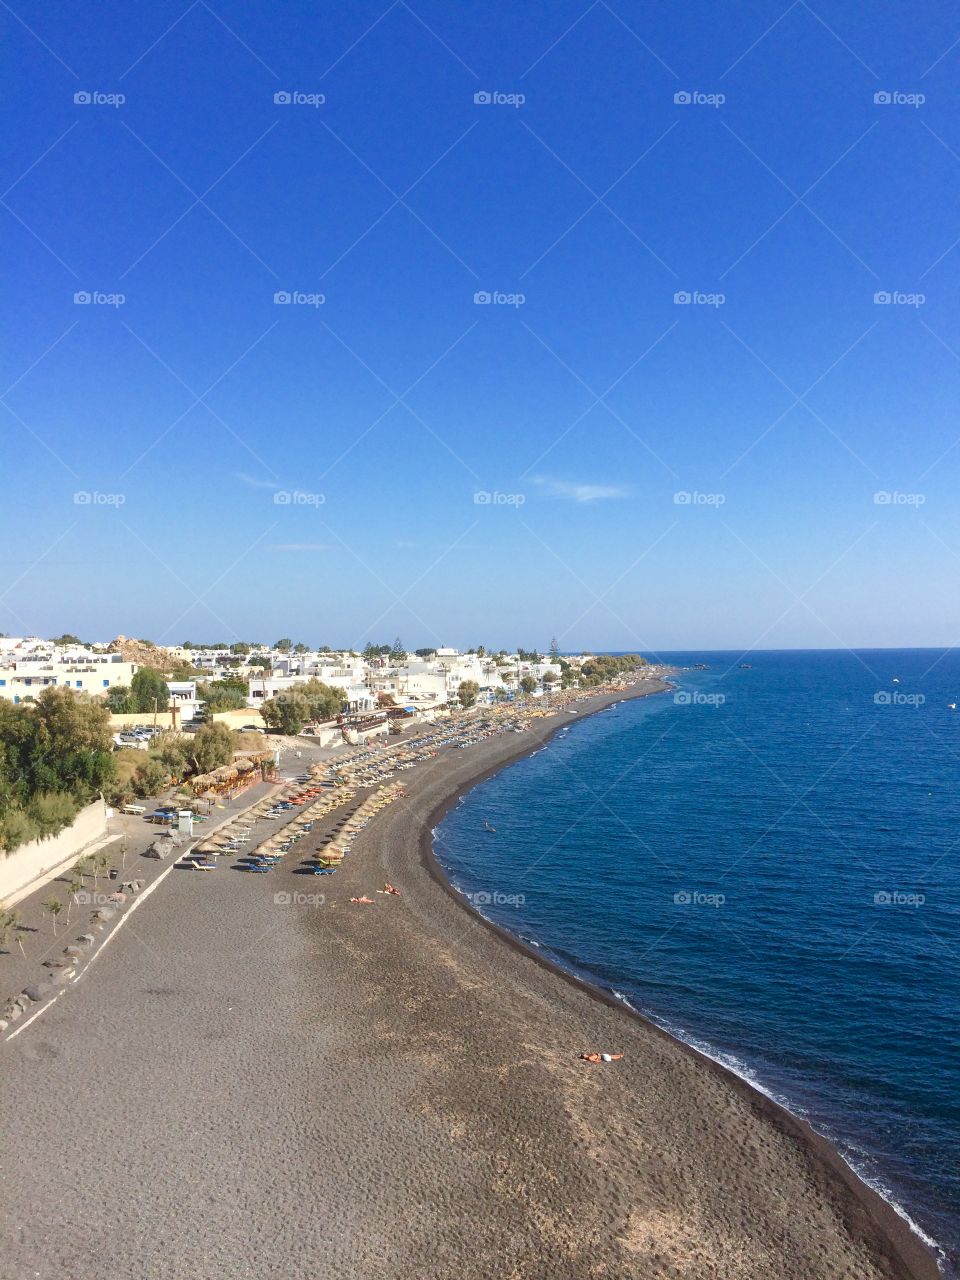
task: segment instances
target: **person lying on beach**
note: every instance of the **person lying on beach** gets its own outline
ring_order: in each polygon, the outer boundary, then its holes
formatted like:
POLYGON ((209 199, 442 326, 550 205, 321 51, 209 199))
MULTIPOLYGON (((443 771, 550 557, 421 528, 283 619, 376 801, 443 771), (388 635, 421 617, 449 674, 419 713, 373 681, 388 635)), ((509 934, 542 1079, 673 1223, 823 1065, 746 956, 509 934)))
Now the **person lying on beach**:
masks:
POLYGON ((400 891, 389 882, 385 882, 383 892, 386 894, 390 894, 400 896, 400 891))
POLYGON ((373 900, 364 894, 364 896, 351 897, 350 902, 356 904, 372 904, 373 900))
POLYGON ((613 1054, 594 1052, 582 1053, 579 1056, 581 1060, 585 1060, 594 1063, 608 1063, 621 1060, 624 1056, 622 1052, 613 1054))

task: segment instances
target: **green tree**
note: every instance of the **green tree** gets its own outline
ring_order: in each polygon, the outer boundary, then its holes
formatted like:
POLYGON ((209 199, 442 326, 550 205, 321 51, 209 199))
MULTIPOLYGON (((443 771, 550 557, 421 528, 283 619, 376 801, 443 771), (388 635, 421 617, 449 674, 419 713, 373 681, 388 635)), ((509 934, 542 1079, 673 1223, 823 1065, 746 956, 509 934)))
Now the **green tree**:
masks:
POLYGON ((111 714, 131 714, 135 712, 134 700, 128 686, 117 685, 110 688, 104 698, 104 702, 111 714))
POLYGON ((392 662, 399 663, 406 660, 407 652, 403 645, 402 640, 397 636, 390 651, 389 656, 392 662))
POLYGON ((259 667, 268 671, 272 668, 272 662, 270 658, 264 655, 257 655, 249 659, 248 667, 259 667))
POLYGON ((193 742, 193 757, 199 773, 207 773, 232 760, 236 748, 237 734, 224 724, 215 722, 203 726, 196 735, 193 742))
POLYGON ((19 910, 13 908, 0 911, 0 946, 5 947, 8 937, 12 934, 15 941, 19 947, 22 955, 24 955, 23 941, 21 935, 23 928, 22 917, 19 910))
POLYGON ((323 721, 332 719, 343 711, 347 700, 344 690, 329 686, 317 679, 311 679, 266 701, 261 709, 261 713, 268 726, 286 734, 298 734, 308 721, 323 721))
POLYGON ((211 713, 244 708, 246 706, 248 686, 246 680, 239 677, 198 684, 197 697, 204 702, 206 712, 211 713))
POLYGON ((299 642, 293 646, 293 652, 296 654, 301 655, 309 652, 309 648, 304 642, 299 642))
POLYGON ((170 776, 167 769, 157 760, 153 758, 149 758, 137 768, 132 779, 132 786, 138 797, 156 796, 166 789, 170 776))
POLYGON ((245 656, 251 652, 251 646, 244 642, 238 642, 230 645, 230 652, 236 655, 245 656))
POLYGON ((479 686, 476 681, 466 680, 460 683, 458 691, 458 695, 461 706, 465 709, 473 707, 476 703, 479 692, 479 686))
POLYGON ((542 680, 544 685, 552 685, 557 682, 557 677, 555 673, 549 671, 544 674, 542 680))
POLYGON ((157 748, 155 752, 151 752, 151 756, 160 762, 175 777, 182 778, 185 774, 188 762, 191 756, 191 745, 182 738, 164 734, 164 739, 157 748))
POLYGON ((277 641, 273 647, 282 653, 287 653, 291 650, 293 641, 289 638, 284 638, 277 641))
POLYGON ((264 702, 260 709, 262 717, 267 726, 287 735, 295 735, 301 732, 306 720, 306 708, 296 696, 286 693, 281 693, 264 702))
POLYGON ((162 674, 156 669, 149 667, 142 667, 132 677, 130 689, 135 713, 144 714, 155 710, 162 711, 166 709, 169 699, 169 690, 162 674))
POLYGON ((537 680, 532 676, 528 675, 521 678, 519 687, 522 692, 529 695, 535 691, 537 687, 537 680))
POLYGON ((52 643, 59 647, 71 645, 78 645, 82 643, 78 637, 71 633, 66 633, 53 639, 52 643))
POLYGON ((560 657, 560 653, 557 639, 554 637, 551 641, 549 652, 550 660, 553 662, 558 662, 560 657))

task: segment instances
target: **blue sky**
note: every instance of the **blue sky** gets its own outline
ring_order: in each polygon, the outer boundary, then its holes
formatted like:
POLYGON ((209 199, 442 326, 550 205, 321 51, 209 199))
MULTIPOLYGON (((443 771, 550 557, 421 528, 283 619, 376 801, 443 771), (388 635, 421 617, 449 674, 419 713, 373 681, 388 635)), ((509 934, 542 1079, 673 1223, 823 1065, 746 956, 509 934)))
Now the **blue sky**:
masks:
POLYGON ((0 217, 5 243, 0 419, 6 484, 0 522, 0 630, 108 638, 120 631, 166 641, 294 636, 315 644, 547 644, 554 634, 569 650, 953 644, 959 619, 958 562, 960 181, 959 20, 948 4, 629 3, 382 0, 321 7, 304 3, 19 3, 0 13, 7 53, 0 217))

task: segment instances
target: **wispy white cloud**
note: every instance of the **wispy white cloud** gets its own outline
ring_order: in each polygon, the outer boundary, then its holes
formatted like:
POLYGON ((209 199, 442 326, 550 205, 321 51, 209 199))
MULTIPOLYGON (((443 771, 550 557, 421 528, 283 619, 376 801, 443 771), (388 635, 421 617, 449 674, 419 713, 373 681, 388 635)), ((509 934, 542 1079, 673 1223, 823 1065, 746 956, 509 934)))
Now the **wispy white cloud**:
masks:
POLYGON ((278 489, 278 482, 265 478, 259 478, 250 476, 245 473, 235 473, 234 478, 249 487, 273 490, 278 489))
POLYGON ((283 552, 326 551, 334 549, 331 544, 308 543, 286 543, 284 544, 272 544, 269 549, 274 551, 283 552))
POLYGON ((629 496, 629 490, 622 486, 592 484, 541 477, 534 477, 534 483, 550 496, 582 504, 606 500, 621 499, 629 496))

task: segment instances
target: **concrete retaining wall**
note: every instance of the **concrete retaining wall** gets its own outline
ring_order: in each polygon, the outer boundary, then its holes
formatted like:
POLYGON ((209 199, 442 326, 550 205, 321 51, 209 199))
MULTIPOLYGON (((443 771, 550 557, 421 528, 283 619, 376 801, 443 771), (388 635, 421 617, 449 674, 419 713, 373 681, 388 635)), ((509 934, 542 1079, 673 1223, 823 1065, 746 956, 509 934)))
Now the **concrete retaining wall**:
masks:
POLYGON ((31 841, 5 856, 0 852, 0 903, 9 906, 70 865, 88 845, 102 838, 106 832, 108 810, 102 801, 97 800, 80 811, 72 825, 53 837, 31 841))

